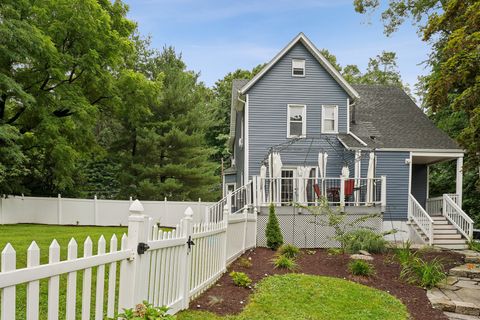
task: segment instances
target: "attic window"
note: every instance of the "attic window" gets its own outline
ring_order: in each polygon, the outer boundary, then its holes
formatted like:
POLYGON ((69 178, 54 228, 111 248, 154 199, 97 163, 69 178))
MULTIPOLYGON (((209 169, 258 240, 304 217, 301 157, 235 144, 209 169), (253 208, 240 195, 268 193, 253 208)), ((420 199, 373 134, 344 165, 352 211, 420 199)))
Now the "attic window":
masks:
POLYGON ((304 77, 305 75, 305 60, 303 59, 292 59, 292 76, 297 77, 304 77))

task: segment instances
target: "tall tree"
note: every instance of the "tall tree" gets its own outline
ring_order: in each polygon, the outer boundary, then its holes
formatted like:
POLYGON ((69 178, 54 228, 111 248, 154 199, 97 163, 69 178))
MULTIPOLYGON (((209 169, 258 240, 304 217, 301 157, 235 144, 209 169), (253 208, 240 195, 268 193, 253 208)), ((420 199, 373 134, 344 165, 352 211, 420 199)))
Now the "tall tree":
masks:
POLYGON ((153 51, 144 61, 150 68, 138 64, 138 70, 149 70, 140 76, 136 74, 126 75, 125 82, 122 86, 122 103, 119 111, 121 126, 120 138, 113 144, 122 164, 122 168, 119 179, 121 188, 119 196, 123 197, 131 195, 146 199, 162 199, 166 197, 177 200, 191 200, 201 198, 205 200, 214 200, 219 193, 220 179, 215 176, 216 163, 212 162, 211 157, 213 150, 206 145, 205 133, 211 122, 211 116, 208 110, 211 98, 211 91, 198 81, 198 74, 187 70, 185 64, 173 48, 167 47, 160 53, 153 51), (137 92, 131 92, 131 83, 136 84, 144 82, 143 91, 138 91, 139 86, 133 86, 137 92), (131 113, 131 107, 136 105, 137 113, 131 113), (131 79, 132 75, 142 79, 131 79))
POLYGON ((5 0, 0 3, 0 149, 2 164, 0 168, 0 189, 4 192, 31 192, 37 194, 50 194, 56 192, 75 193, 75 178, 78 174, 78 162, 95 149, 94 127, 96 118, 102 110, 102 103, 112 95, 114 73, 122 64, 126 52, 130 52, 132 48, 129 37, 136 25, 125 18, 126 6, 119 2, 88 0, 25 1, 5 0))

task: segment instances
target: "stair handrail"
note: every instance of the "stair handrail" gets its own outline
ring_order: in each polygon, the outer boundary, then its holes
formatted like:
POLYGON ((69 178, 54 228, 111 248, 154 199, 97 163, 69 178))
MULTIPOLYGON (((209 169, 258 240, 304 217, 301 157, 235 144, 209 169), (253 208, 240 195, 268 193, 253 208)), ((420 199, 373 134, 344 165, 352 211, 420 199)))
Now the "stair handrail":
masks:
POLYGON ((461 208, 452 198, 449 194, 443 194, 443 215, 451 222, 453 226, 469 240, 473 238, 473 226, 474 222, 461 208))
POLYGON ((252 182, 251 179, 248 183, 230 192, 220 200, 212 205, 206 208, 206 213, 205 222, 217 222, 223 220, 223 215, 225 208, 228 210, 228 214, 233 214, 242 211, 252 205, 252 197, 251 193, 252 187, 252 182), (234 205, 231 199, 239 199, 238 195, 243 193, 240 197, 244 203, 241 203, 241 208, 234 208, 237 210, 233 211, 232 209, 234 205))
POLYGON ((409 218, 415 222, 429 240, 429 245, 433 245, 433 225, 434 221, 433 220, 412 194, 409 194, 409 203, 410 201, 409 209, 409 218))

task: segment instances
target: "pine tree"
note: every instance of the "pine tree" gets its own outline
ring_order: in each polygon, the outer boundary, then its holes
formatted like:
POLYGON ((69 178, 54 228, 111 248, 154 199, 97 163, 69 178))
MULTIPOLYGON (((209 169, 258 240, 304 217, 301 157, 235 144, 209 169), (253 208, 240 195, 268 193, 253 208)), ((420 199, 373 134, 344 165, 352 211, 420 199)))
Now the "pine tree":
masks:
POLYGON ((173 48, 166 48, 161 52, 156 52, 146 59, 150 69, 140 77, 136 74, 127 74, 123 83, 125 88, 120 115, 122 129, 115 144, 123 167, 120 177, 120 197, 134 196, 143 199, 161 200, 165 197, 174 200, 196 200, 200 198, 207 201, 215 200, 220 192, 220 178, 214 174, 218 164, 211 160, 213 150, 206 145, 205 132, 211 122, 211 116, 207 110, 211 91, 198 81, 198 74, 187 70, 181 56, 176 54, 173 48), (131 94, 130 83, 135 83, 135 94, 131 94), (131 107, 135 105, 136 113, 131 112, 131 107))
POLYGON ((278 219, 275 213, 275 208, 273 204, 270 204, 269 211, 269 217, 266 229, 267 247, 273 249, 271 250, 275 250, 279 248, 283 243, 283 238, 279 224, 278 219))

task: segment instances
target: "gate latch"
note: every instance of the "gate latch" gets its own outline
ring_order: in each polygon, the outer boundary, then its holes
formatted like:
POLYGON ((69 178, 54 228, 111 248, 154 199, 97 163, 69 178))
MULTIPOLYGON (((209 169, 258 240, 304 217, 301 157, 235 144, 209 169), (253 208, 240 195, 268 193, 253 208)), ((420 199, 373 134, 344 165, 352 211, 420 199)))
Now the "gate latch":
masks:
POLYGON ((137 252, 139 255, 143 254, 150 248, 147 243, 139 242, 137 248, 137 252))
POLYGON ((194 241, 192 239, 190 235, 187 242, 188 248, 189 253, 191 249, 191 246, 195 245, 194 241))

